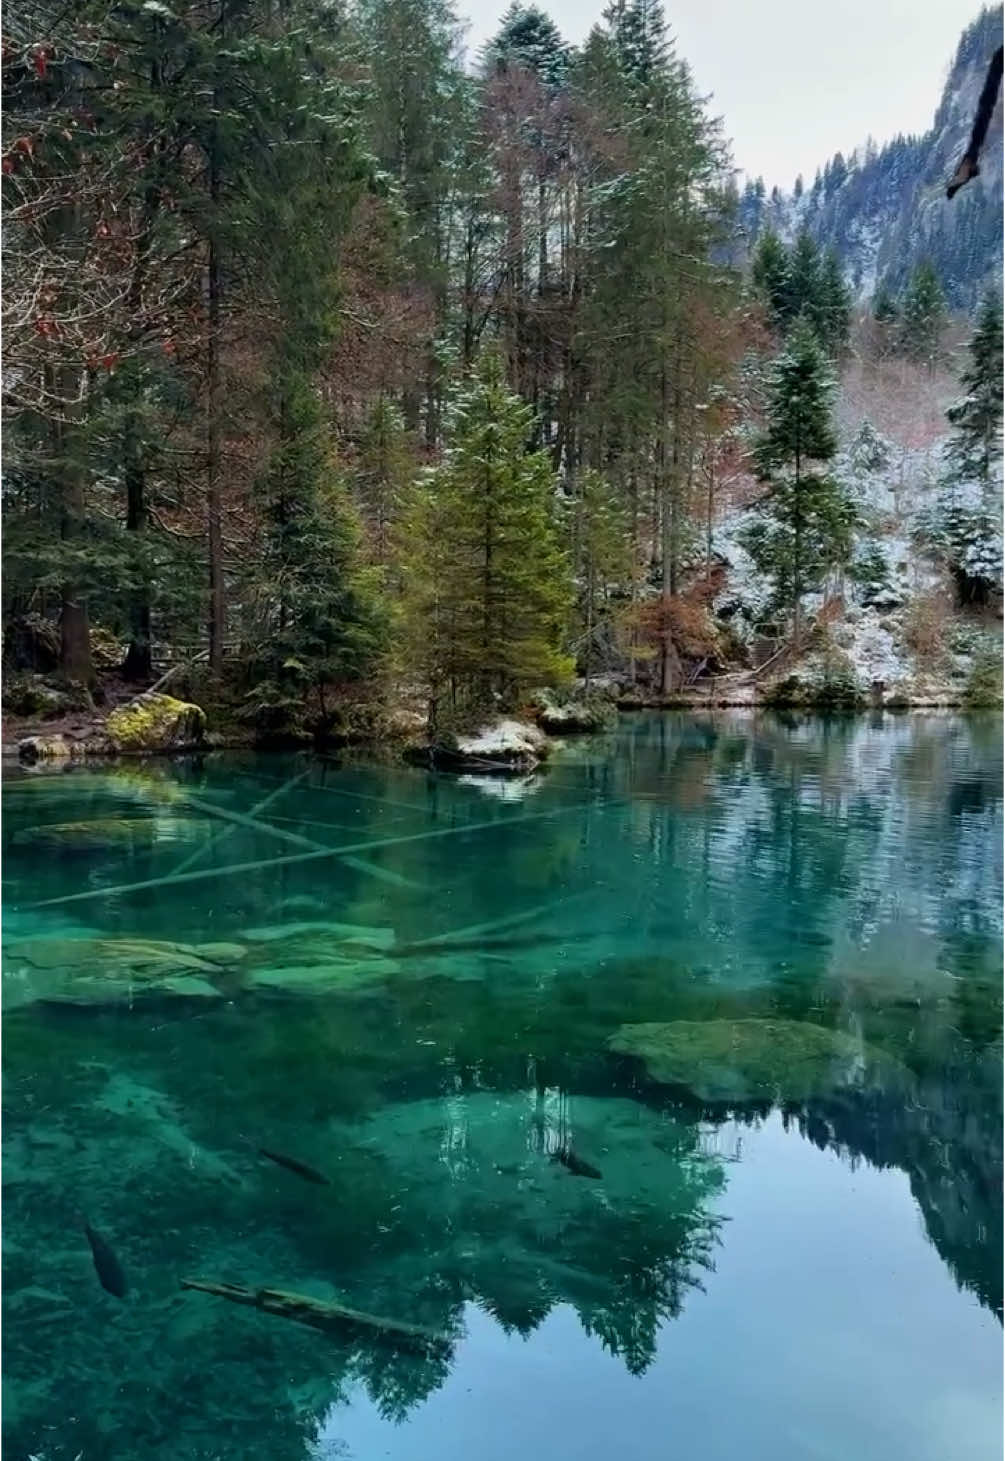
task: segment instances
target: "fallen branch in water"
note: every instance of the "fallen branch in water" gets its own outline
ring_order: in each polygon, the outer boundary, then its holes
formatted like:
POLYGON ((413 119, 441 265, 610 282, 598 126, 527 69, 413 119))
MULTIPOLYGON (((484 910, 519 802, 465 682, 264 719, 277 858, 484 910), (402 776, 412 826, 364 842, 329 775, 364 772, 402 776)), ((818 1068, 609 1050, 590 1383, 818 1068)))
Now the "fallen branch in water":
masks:
POLYGON ((421 1350, 447 1345, 449 1341, 445 1334, 428 1328, 381 1317, 304 1295, 271 1289, 252 1289, 242 1285, 199 1279, 181 1279, 181 1288, 204 1292, 330 1333, 356 1332, 366 1337, 387 1339, 421 1350))
MULTIPOLYGON (((593 801, 570 804, 538 811, 464 823, 455 827, 439 828, 400 836, 365 840, 315 852, 302 852, 279 857, 234 864, 221 868, 198 869, 120 885, 87 890, 21 905, 24 909, 47 907, 124 895, 134 892, 189 882, 227 877, 264 869, 298 864, 391 846, 498 830, 519 823, 568 815, 576 811, 592 809, 593 801)), ((622 799, 605 803, 604 811, 625 804, 622 799)))
MULTIPOLYGON (((254 805, 248 815, 252 818, 263 810, 310 774, 309 766, 306 770, 280 784, 277 789, 254 805)), ((171 870, 173 876, 187 871, 207 852, 221 841, 227 835, 226 831, 214 834, 203 844, 171 870)))

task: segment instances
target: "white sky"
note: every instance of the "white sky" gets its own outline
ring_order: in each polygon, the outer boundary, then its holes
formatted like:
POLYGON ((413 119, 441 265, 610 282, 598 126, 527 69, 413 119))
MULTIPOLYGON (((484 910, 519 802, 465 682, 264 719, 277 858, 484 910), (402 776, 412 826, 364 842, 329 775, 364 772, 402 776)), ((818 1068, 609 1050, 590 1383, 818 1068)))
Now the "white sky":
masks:
MULTIPOLYGON (((981 10, 980 0, 808 0, 663 0, 679 57, 689 61, 699 92, 711 95, 710 110, 723 118, 737 168, 788 189, 799 171, 810 183, 816 169, 838 150, 848 153, 871 133, 880 144, 898 132, 923 132, 930 124, 962 30, 981 10)), ((580 42, 600 16, 607 0, 537 0, 570 42, 580 42)), ((494 32, 509 0, 456 0, 459 13, 471 21, 466 43, 472 53, 494 32)))

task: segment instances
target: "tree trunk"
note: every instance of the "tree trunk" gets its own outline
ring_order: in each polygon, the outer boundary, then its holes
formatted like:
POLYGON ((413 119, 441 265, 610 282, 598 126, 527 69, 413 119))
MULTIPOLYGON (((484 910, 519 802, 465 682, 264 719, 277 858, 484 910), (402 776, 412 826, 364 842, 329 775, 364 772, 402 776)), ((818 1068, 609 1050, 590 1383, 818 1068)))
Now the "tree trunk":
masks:
MULTIPOLYGON (((89 617, 86 597, 74 574, 62 583, 60 591, 60 667, 63 678, 90 686, 93 676, 89 637, 89 617)), ((80 407, 67 405, 60 408, 64 415, 56 418, 52 427, 56 459, 63 486, 59 537, 70 545, 80 537, 85 515, 85 496, 83 471, 76 453, 69 419, 77 415, 80 407)), ((67 402, 77 396, 76 372, 70 366, 60 370, 61 394, 67 402)))
MULTIPOLYGON (((132 384, 132 404, 126 415, 125 440, 125 481, 127 497, 126 529, 139 542, 147 528, 146 476, 138 406, 142 387, 140 376, 134 376, 132 384)), ((131 589, 129 610, 130 626, 130 641, 122 672, 127 680, 143 684, 152 678, 152 648, 150 587, 145 571, 137 564, 133 569, 142 573, 141 581, 131 589)), ((135 322, 141 311, 152 231, 160 203, 160 181, 154 180, 145 193, 135 261, 129 292, 130 317, 135 322)), ((150 83, 155 91, 159 83, 159 71, 155 61, 150 83)))
POLYGON ((207 386, 208 390, 207 459, 207 521, 209 584, 209 662, 211 673, 218 678, 222 673, 226 615, 222 533, 222 512, 219 330, 221 305, 220 248, 217 236, 220 184, 215 138, 209 167, 213 234, 210 238, 208 272, 208 337, 207 386))
MULTIPOLYGON (((149 584, 145 581, 130 593, 130 642, 122 671, 125 679, 134 682, 147 682, 152 676, 151 618, 149 584)), ((145 474, 135 436, 135 422, 128 427, 125 479, 127 498, 127 530, 139 536, 145 532, 147 515, 145 496, 145 474)))

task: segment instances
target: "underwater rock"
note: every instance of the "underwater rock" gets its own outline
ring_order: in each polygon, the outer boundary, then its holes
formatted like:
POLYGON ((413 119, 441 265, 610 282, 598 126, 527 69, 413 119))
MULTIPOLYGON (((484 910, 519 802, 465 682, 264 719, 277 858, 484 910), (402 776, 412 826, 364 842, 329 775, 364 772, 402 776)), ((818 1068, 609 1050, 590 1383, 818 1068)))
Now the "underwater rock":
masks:
POLYGON ((190 946, 193 953, 198 957, 206 960, 213 964, 228 967, 239 963, 247 957, 248 951, 244 945, 230 942, 209 942, 190 946))
POLYGON ((121 937, 72 938, 39 936, 15 941, 5 947, 7 957, 22 959, 37 968, 103 972, 112 977, 120 970, 154 975, 184 971, 212 973, 215 965, 199 955, 193 946, 181 943, 121 937))
POLYGON ((191 945, 126 938, 40 936, 10 941, 4 948, 3 1004, 8 1009, 39 1001, 85 1005, 133 1003, 138 999, 167 995, 200 998, 223 998, 211 981, 211 976, 220 974, 220 965, 200 957, 191 945))
POLYGON ((157 833, 157 822, 152 818, 105 818, 88 821, 46 824, 20 830, 12 839, 13 845, 67 852, 87 852, 113 850, 124 846, 131 847, 140 842, 149 844, 154 841, 157 833))
POLYGON ((253 942, 271 942, 302 937, 306 935, 327 936, 337 944, 355 944, 385 950, 393 946, 396 938, 393 929, 385 927, 372 927, 320 920, 295 922, 254 928, 243 931, 243 938, 253 942))
POLYGON ((607 1040, 612 1051, 641 1059, 650 1078, 658 1083, 685 1087, 701 1101, 716 1102, 768 1100, 799 1101, 846 1086, 875 1085, 886 1087, 907 1077, 906 1069, 895 1058, 849 1034, 807 1022, 768 1018, 626 1024, 607 1040))
POLYGON ((114 749, 125 753, 146 753, 175 751, 197 747, 203 743, 207 717, 199 706, 161 694, 148 692, 130 703, 111 712, 106 723, 106 733, 114 749))
POLYGON ((380 984, 399 972, 400 967, 395 961, 380 957, 363 960, 336 960, 328 952, 322 960, 316 963, 290 964, 283 962, 265 967, 250 969, 247 980, 248 987, 274 990, 280 992, 297 992, 314 994, 331 993, 350 993, 380 984))

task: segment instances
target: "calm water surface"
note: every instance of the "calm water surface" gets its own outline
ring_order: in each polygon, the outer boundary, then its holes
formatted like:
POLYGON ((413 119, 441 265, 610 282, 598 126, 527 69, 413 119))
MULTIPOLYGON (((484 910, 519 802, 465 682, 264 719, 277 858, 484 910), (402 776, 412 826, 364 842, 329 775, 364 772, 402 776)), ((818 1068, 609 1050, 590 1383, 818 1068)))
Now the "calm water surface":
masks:
POLYGON ((328 1457, 406 1461, 611 1461, 989 1461, 1001 1455, 1002 719, 910 716, 826 722, 725 716, 640 716, 559 752, 544 774, 514 782, 313 758, 249 756, 6 778, 4 789, 3 1423, 6 1461, 300 1461, 328 1457), (188 1278, 297 1292, 427 1328, 441 1337, 417 1354, 390 1336, 343 1328, 331 1335, 179 1285, 188 1278), (81 1224, 85 1218, 115 1251, 130 1286, 124 1299, 102 1289, 81 1224), (314 1183, 258 1154, 259 1146, 294 1158, 328 1180, 314 1183))

